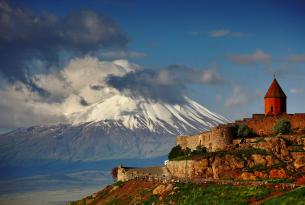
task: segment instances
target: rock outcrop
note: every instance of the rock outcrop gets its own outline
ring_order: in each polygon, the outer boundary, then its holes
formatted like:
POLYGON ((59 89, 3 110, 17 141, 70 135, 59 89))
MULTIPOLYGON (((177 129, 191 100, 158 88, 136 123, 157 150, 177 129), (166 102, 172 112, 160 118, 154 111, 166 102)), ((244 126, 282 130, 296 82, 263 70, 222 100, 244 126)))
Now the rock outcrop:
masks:
POLYGON ((169 161, 166 167, 174 178, 189 179, 223 179, 246 180, 273 179, 291 178, 292 174, 305 171, 305 152, 303 149, 304 140, 294 136, 281 136, 283 137, 263 138, 255 141, 245 143, 236 148, 230 150, 208 153, 199 157, 194 157, 187 160, 169 161))

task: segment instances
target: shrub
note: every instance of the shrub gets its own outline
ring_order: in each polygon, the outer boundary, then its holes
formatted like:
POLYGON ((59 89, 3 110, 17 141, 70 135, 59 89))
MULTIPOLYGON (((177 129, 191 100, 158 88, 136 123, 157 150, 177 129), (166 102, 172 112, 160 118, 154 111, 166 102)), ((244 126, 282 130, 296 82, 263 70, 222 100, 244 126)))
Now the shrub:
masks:
POLYGON ((116 182, 112 185, 122 187, 124 184, 124 182, 122 181, 118 181, 116 182))
POLYGON ((184 156, 190 156, 191 152, 192 152, 190 148, 186 147, 187 148, 183 150, 184 154, 184 156))
POLYGON ((117 178, 118 171, 118 167, 116 167, 112 169, 112 176, 115 181, 117 178))
POLYGON ((207 148, 201 145, 198 145, 195 150, 193 150, 191 154, 194 155, 198 155, 207 153, 207 148))
POLYGON ((207 148, 201 145, 199 145, 195 148, 197 149, 192 152, 195 152, 197 154, 203 154, 207 153, 207 148))
POLYGON ((252 130, 246 125, 239 125, 237 128, 237 136, 240 137, 245 138, 243 137, 248 137, 252 134, 253 134, 252 130))
POLYGON ((274 127, 275 132, 278 134, 288 134, 292 132, 291 125, 289 121, 285 119, 280 119, 276 124, 274 127))
POLYGON ((184 151, 182 149, 180 145, 176 145, 178 146, 173 147, 169 154, 168 155, 168 159, 171 160, 177 157, 182 156, 184 155, 184 151))

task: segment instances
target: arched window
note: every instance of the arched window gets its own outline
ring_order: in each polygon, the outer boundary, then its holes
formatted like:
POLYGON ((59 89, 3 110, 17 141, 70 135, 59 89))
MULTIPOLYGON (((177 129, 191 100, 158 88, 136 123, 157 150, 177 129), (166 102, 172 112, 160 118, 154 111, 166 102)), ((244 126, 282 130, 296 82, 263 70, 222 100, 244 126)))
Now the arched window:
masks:
POLYGON ((273 113, 273 106, 271 106, 271 113, 273 113))

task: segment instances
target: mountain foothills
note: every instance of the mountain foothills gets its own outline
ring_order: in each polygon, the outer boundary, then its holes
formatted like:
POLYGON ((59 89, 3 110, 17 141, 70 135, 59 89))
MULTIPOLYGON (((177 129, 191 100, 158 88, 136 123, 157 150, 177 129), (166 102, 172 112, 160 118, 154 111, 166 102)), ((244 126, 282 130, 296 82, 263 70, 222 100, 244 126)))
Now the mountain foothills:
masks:
POLYGON ((0 152, 1 163, 11 163, 30 160, 49 160, 90 161, 119 158, 152 157, 166 155, 175 142, 175 136, 182 134, 190 134, 206 130, 220 123, 229 121, 221 116, 212 112, 185 96, 185 103, 178 105, 174 105, 166 103, 162 103, 139 97, 130 97, 117 93, 106 97, 99 102, 86 107, 87 108, 79 112, 75 112, 69 115, 70 124, 62 124, 47 126, 34 126, 27 128, 21 128, 1 136, 0 139, 0 152))

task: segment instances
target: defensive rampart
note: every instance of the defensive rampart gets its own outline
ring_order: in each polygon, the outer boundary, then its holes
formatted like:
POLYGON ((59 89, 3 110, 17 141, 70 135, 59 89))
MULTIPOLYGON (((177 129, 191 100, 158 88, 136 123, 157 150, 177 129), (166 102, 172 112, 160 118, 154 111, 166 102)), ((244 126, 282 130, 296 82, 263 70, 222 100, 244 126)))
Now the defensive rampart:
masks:
POLYGON ((120 166, 119 165, 117 172, 117 180, 120 181, 127 181, 133 179, 141 179, 154 180, 165 181, 169 179, 170 175, 166 167, 164 166, 149 167, 141 168, 128 168, 120 166))
POLYGON ((297 133, 304 132, 305 128, 305 113, 297 113, 295 114, 284 114, 276 116, 266 116, 263 114, 253 114, 252 118, 246 118, 242 120, 239 120, 234 123, 237 125, 242 125, 242 124, 246 125, 251 128, 254 132, 255 133, 259 135, 267 135, 274 134, 274 127, 279 120, 282 119, 286 119, 290 121, 293 131, 297 133))
POLYGON ((205 147, 210 151, 220 150, 225 148, 228 145, 232 144, 233 138, 235 132, 235 128, 233 124, 228 124, 226 125, 222 125, 212 128, 211 131, 208 131, 193 135, 189 136, 177 136, 176 140, 177 144, 178 145, 179 145, 184 149, 187 147, 193 150, 199 145, 201 145, 205 147))

